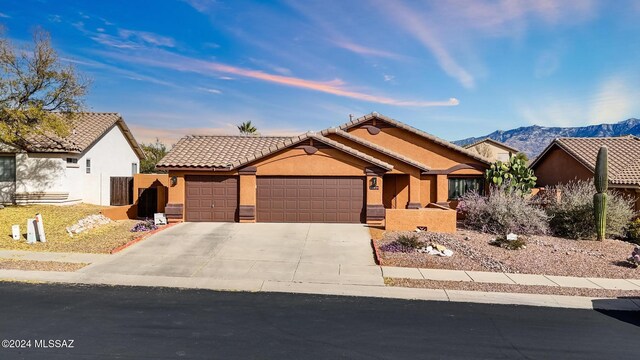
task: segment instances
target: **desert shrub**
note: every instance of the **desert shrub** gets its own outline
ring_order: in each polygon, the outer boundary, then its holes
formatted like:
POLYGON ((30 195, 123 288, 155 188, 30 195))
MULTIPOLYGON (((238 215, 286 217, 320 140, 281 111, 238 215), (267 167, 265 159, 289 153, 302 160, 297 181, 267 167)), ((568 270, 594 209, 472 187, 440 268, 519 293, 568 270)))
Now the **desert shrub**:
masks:
POLYGON ((421 241, 417 235, 409 234, 401 234, 396 240, 397 243, 403 246, 410 248, 416 249, 423 246, 423 242, 421 241))
POLYGON ((544 210, 531 204, 529 200, 514 192, 503 191, 493 187, 487 196, 483 196, 475 192, 469 192, 462 197, 457 209, 464 214, 463 225, 467 228, 483 232, 502 235, 509 233, 522 234, 545 234, 548 230, 548 220, 544 210))
MULTIPOLYGON (((593 201, 593 197, 596 191, 592 181, 576 181, 556 186, 554 190, 559 192, 560 196, 552 201, 546 208, 547 213, 550 217, 550 227, 553 233, 558 236, 576 239, 594 239, 596 235, 593 201)), ((620 238, 626 236, 626 228, 634 214, 632 200, 615 191, 609 190, 607 195, 606 234, 610 237, 620 238)))
POLYGON ((508 240, 505 236, 501 236, 489 242, 489 244, 498 247, 503 248, 509 250, 518 250, 526 248, 526 242, 523 237, 519 237, 515 240, 508 240))
POLYGON ((629 223, 627 230, 626 240, 633 243, 638 244, 640 245, 640 218, 637 218, 629 223))
POLYGON ((158 228, 155 224, 153 220, 146 219, 148 220, 141 221, 135 224, 130 231, 133 232, 142 232, 154 230, 158 228))

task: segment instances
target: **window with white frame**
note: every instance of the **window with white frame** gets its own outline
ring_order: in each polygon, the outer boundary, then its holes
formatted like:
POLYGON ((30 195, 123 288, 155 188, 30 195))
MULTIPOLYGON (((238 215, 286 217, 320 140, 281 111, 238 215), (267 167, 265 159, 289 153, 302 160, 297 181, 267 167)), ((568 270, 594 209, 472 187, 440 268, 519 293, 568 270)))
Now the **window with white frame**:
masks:
POLYGON ((66 159, 66 164, 68 168, 75 168, 79 167, 78 158, 68 157, 66 159))
POLYGON ((86 174, 91 174, 91 159, 86 159, 86 163, 85 161, 86 167, 86 174))
POLYGON ((138 173, 138 164, 136 163, 132 163, 131 166, 132 175, 134 175, 138 173))
POLYGON ((16 171, 15 156, 12 155, 8 156, 4 156, 0 155, 0 182, 15 182, 16 175, 16 171))

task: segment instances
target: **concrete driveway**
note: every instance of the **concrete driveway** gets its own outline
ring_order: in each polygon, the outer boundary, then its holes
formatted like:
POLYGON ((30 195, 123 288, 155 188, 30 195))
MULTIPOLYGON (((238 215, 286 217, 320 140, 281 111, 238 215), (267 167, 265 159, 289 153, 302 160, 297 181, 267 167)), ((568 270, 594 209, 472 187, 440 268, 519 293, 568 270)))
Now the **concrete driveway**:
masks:
POLYGON ((80 271, 95 275, 107 273, 116 274, 206 278, 237 280, 243 279, 374 285, 384 284, 380 267, 375 265, 368 230, 364 225, 353 224, 253 223, 184 223, 163 231, 116 255, 105 262, 94 264, 80 271))

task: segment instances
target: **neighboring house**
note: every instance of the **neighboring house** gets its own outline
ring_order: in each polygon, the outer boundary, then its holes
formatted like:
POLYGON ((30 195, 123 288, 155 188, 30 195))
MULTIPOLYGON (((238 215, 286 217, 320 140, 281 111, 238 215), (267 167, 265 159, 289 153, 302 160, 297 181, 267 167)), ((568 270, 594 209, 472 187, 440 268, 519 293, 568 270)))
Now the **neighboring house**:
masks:
POLYGON ((464 146, 465 148, 470 150, 475 151, 480 155, 488 158, 494 162, 499 160, 500 161, 505 162, 509 160, 510 156, 515 155, 520 151, 501 142, 494 140, 490 138, 486 138, 477 142, 464 146))
POLYGON ((436 216, 447 216, 455 231, 455 211, 447 211, 450 201, 455 200, 469 189, 484 189, 483 174, 491 162, 475 153, 400 122, 373 112, 338 127, 293 137, 248 136, 188 136, 180 140, 156 167, 168 171, 171 183, 166 211, 170 218, 188 221, 309 222, 380 223, 391 210, 402 209, 395 212, 402 219, 414 219, 413 228, 429 220, 438 221, 436 216))
POLYGON ((635 209, 640 211, 640 138, 633 136, 624 136, 620 137, 578 138, 557 138, 529 165, 534 171, 537 178, 537 187, 551 186, 576 180, 592 180, 594 175, 597 154, 601 146, 608 146, 608 154, 609 186, 636 199, 635 209))
POLYGON ((52 137, 40 136, 30 140, 25 149, 19 149, 0 143, 0 203, 67 203, 82 202, 100 205, 110 205, 110 182, 112 177, 128 177, 138 172, 140 159, 145 156, 120 115, 115 113, 79 113, 70 135, 63 139, 52 137))

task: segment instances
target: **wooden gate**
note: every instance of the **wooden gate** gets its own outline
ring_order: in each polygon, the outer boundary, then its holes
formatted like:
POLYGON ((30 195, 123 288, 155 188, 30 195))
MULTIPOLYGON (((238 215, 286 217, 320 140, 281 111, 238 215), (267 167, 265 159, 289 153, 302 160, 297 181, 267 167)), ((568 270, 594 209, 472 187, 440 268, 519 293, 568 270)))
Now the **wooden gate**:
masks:
POLYGON ((110 206, 118 206, 129 205, 133 203, 133 177, 110 177, 110 206))

